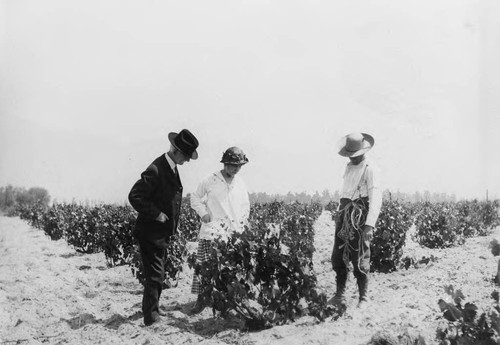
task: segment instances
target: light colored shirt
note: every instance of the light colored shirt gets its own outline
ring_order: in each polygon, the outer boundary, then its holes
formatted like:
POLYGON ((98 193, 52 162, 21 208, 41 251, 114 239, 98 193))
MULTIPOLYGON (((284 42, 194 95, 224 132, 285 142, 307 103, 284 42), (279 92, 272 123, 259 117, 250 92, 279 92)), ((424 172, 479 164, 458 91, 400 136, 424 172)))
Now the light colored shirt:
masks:
POLYGON ((175 173, 176 164, 170 157, 167 153, 165 153, 165 157, 169 165, 174 172, 175 173))
POLYGON ((250 205, 248 193, 245 185, 242 179, 238 175, 234 176, 230 184, 226 182, 220 171, 214 173, 200 183, 197 189, 191 196, 191 207, 202 217, 208 214, 211 220, 208 224, 202 222, 198 239, 210 240, 218 236, 226 238, 232 232, 242 232, 247 223, 250 210, 250 205))
POLYGON ((353 200, 362 197, 368 197, 369 205, 368 213, 365 224, 374 227, 380 212, 382 201, 382 193, 379 181, 379 169, 366 159, 357 165, 355 165, 349 162, 346 167, 343 178, 343 184, 341 194, 341 198, 347 198, 353 200))

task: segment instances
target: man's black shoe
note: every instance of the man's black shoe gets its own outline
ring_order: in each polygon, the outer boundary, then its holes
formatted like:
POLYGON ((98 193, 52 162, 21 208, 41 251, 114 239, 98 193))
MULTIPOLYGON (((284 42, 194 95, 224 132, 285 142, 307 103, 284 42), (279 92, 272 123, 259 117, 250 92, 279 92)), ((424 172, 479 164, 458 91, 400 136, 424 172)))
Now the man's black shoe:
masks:
POLYGON ((155 323, 157 323, 162 320, 161 319, 160 315, 157 313, 153 313, 152 316, 151 320, 146 320, 145 318, 144 322, 145 326, 150 326, 154 324, 155 323))

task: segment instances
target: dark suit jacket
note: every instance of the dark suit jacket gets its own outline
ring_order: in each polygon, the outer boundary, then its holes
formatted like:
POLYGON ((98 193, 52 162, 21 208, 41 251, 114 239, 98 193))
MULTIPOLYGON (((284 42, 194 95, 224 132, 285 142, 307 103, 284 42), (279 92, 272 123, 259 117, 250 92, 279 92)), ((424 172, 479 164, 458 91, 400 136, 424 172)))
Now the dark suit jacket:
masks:
POLYGON ((158 246, 165 247, 177 228, 179 218, 182 195, 182 185, 179 177, 173 172, 164 155, 162 155, 153 161, 151 165, 141 174, 141 178, 133 185, 128 197, 133 208, 139 213, 137 219, 134 234, 139 241, 145 241, 150 242, 158 246), (165 223, 161 223, 155 220, 161 210, 169 219, 165 223))

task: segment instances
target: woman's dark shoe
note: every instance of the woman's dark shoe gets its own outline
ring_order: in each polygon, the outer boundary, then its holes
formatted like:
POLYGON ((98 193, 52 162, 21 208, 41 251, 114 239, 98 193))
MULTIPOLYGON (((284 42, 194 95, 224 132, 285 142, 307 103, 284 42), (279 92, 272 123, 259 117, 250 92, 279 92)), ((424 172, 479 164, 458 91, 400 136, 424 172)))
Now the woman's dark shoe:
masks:
POLYGON ((211 306, 211 301, 204 298, 200 295, 199 295, 197 299, 196 303, 193 308, 192 307, 189 313, 191 315, 193 315, 201 313, 205 308, 211 306))
POLYGON ((193 308, 190 309, 189 314, 191 315, 195 315, 200 313, 208 306, 202 302, 198 301, 197 301, 193 308))

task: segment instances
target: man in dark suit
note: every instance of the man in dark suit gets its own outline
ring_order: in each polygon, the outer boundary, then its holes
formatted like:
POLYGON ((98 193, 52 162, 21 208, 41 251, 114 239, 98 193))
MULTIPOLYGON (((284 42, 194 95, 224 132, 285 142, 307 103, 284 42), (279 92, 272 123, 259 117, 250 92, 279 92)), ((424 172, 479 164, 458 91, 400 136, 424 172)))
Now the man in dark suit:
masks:
POLYGON ((164 280, 165 250, 171 237, 177 229, 182 196, 182 184, 177 170, 177 166, 198 158, 197 148, 199 144, 195 136, 187 128, 178 133, 171 132, 168 136, 171 146, 168 152, 155 159, 141 175, 140 179, 134 184, 128 196, 130 204, 138 213, 134 234, 139 244, 144 269, 145 281, 142 305, 145 326, 148 326, 160 320, 162 313, 159 308, 159 300, 162 289, 162 284, 164 280))

